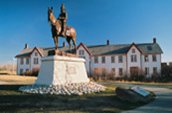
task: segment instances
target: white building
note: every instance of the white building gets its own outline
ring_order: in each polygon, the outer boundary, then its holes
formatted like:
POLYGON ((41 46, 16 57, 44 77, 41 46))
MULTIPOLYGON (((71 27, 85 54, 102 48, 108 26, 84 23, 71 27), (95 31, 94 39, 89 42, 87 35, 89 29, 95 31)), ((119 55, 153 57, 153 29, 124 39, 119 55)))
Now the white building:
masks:
POLYGON ((104 71, 107 73, 113 73, 115 77, 118 77, 126 75, 130 75, 137 74, 135 75, 143 74, 149 77, 153 74, 160 74, 161 70, 161 54, 163 53, 155 38, 154 38, 152 43, 148 43, 134 44, 136 43, 128 44, 110 45, 108 40, 106 45, 101 45, 87 46, 82 43, 77 47, 77 54, 82 57, 86 59, 86 64, 87 72, 91 75, 96 72, 103 73, 102 71, 104 71))
MULTIPOLYGON (((106 45, 99 45, 87 46, 82 43, 81 42, 77 48, 77 55, 86 59, 86 68, 89 75, 93 75, 93 74, 98 72, 101 73, 105 72, 108 73, 112 73, 116 77, 120 77, 126 75, 131 75, 135 74, 139 75, 140 73, 144 74, 148 77, 149 77, 153 74, 157 74, 161 72, 161 54, 163 53, 158 43, 157 43, 155 38, 154 38, 152 43, 146 43, 136 44, 134 43, 130 44, 126 44, 110 45, 108 40, 106 45)), ((41 57, 46 56, 47 56, 47 52, 54 48, 36 48, 38 47, 32 48, 27 48, 26 46, 24 50, 23 50, 16 56, 17 60, 17 73, 20 74, 27 71, 28 70, 33 70, 39 68, 39 67, 41 63, 41 57)), ((65 46, 59 49, 66 50, 68 50, 65 46)))
POLYGON ((22 74, 24 73, 32 70, 33 71, 39 70, 41 63, 41 57, 43 56, 42 52, 43 54, 43 50, 40 48, 34 47, 36 48, 28 48, 27 44, 26 44, 24 49, 17 55, 16 54, 17 62, 17 74, 22 74))

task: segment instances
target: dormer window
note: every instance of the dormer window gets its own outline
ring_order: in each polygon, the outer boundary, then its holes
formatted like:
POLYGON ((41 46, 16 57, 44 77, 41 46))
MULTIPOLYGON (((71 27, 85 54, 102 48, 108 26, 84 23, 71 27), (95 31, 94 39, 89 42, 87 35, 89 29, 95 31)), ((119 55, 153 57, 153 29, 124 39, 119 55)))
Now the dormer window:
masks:
POLYGON ((150 52, 152 50, 152 46, 147 46, 147 48, 150 52))

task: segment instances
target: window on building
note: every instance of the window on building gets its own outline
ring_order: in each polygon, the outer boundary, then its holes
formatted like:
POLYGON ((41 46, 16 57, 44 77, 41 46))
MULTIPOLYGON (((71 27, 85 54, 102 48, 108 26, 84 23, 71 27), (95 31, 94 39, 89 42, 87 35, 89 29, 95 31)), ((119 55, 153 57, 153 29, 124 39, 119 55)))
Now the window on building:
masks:
POLYGON ((84 55, 84 50, 79 50, 79 55, 84 55))
POLYGON ((131 55, 131 62, 137 62, 137 56, 135 55, 131 55))
POLYGON ((34 58, 34 64, 39 64, 38 58, 34 58))
POLYGON ((147 46, 147 48, 150 52, 152 50, 152 46, 147 46))
POLYGON ((35 56, 38 56, 38 54, 39 53, 35 52, 35 56))
POLYGON ((148 62, 149 61, 148 56, 149 55, 145 55, 144 58, 145 62, 148 62))
POLYGON ((115 63, 115 56, 111 56, 111 63, 115 63))
POLYGON ((23 74, 23 69, 20 69, 20 74, 23 74))
POLYGON ((122 76, 123 74, 123 69, 121 68, 119 68, 119 75, 122 76))
POLYGON ((112 68, 111 71, 112 74, 115 75, 115 68, 112 68))
POLYGON ((119 56, 118 57, 118 62, 121 63, 123 62, 123 56, 121 55, 119 56))
POLYGON ((102 63, 105 63, 105 56, 102 56, 102 63))
POLYGON ((132 49, 132 53, 135 53, 135 49, 132 49))
POLYGON ((155 62, 157 61, 157 59, 156 55, 152 55, 152 61, 155 62))
POLYGON ((149 68, 147 67, 145 67, 145 75, 148 75, 149 73, 149 68))
POLYGON ((26 63, 28 66, 29 62, 29 58, 26 58, 26 63))
POLYGON ((157 72, 157 67, 153 67, 153 74, 157 74, 158 70, 157 72))
POLYGON ((23 65, 24 63, 24 58, 21 58, 20 60, 20 64, 23 65))
POLYGON ((98 57, 96 55, 94 58, 94 63, 98 63, 98 57))

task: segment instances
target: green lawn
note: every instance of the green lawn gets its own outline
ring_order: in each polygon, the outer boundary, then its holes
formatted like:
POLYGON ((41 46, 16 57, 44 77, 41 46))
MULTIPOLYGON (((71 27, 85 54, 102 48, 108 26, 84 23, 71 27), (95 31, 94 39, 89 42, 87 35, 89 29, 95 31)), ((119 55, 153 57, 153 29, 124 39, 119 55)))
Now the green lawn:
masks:
POLYGON ((29 94, 23 93, 17 90, 19 86, 20 85, 12 86, 0 86, 0 111, 3 112, 22 112, 26 113, 37 112, 47 112, 51 113, 56 112, 68 113, 77 112, 82 112, 86 113, 89 112, 93 113, 108 112, 115 113, 120 112, 126 110, 133 109, 142 105, 144 105, 140 103, 134 104, 123 102, 118 99, 115 94, 115 87, 113 84, 109 84, 105 86, 107 86, 107 90, 103 92, 99 93, 92 94, 80 96, 75 96, 45 95, 29 94))

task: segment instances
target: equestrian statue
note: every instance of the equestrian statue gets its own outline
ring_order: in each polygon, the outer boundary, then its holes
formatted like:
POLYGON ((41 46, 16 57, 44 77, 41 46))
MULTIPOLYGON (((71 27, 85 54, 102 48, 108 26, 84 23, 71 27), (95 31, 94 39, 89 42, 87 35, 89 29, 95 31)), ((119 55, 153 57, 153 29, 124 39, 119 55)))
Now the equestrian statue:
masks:
POLYGON ((69 49, 71 50, 72 49, 71 40, 72 40, 75 52, 76 50, 76 32, 74 28, 66 25, 67 17, 67 13, 65 9, 64 4, 62 4, 60 14, 58 18, 59 19, 56 19, 53 13, 53 8, 51 7, 52 8, 48 8, 48 22, 50 23, 51 27, 52 36, 54 40, 55 46, 56 51, 58 48, 58 37, 62 37, 66 38, 66 42, 67 41, 69 45, 69 49))

